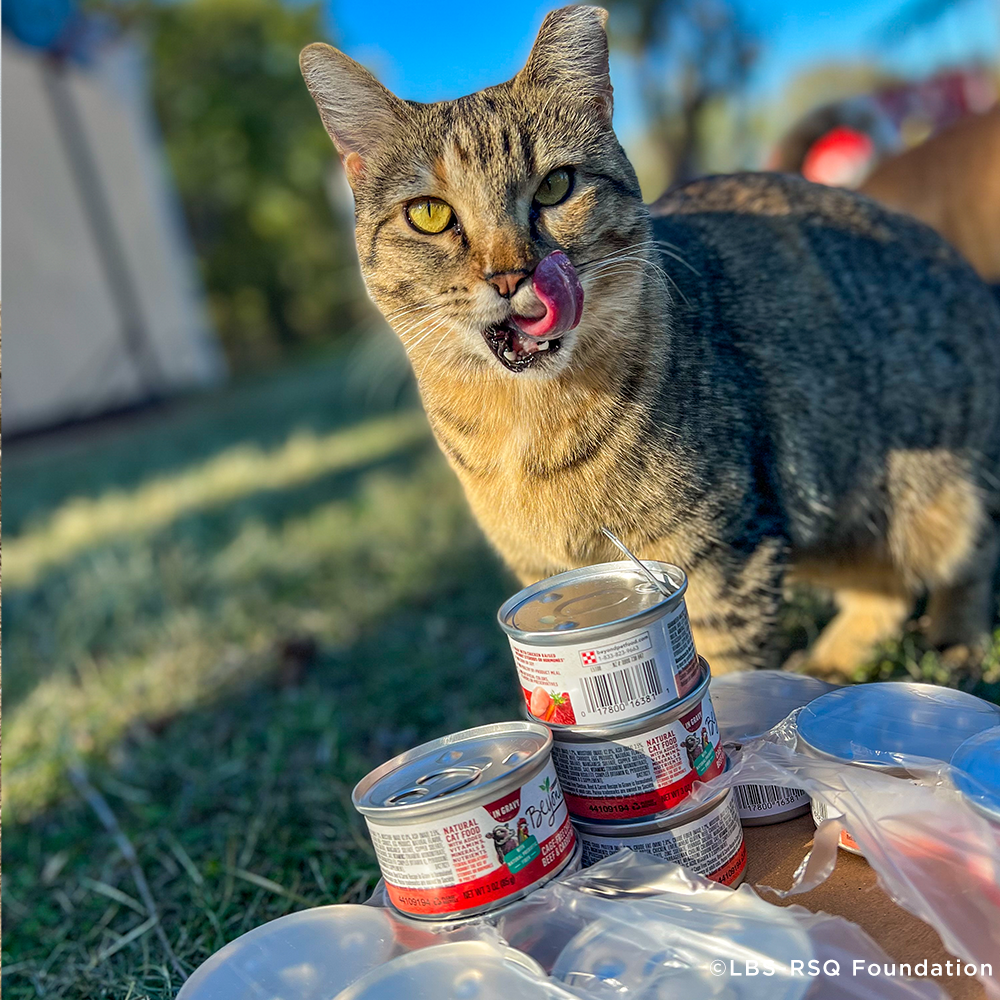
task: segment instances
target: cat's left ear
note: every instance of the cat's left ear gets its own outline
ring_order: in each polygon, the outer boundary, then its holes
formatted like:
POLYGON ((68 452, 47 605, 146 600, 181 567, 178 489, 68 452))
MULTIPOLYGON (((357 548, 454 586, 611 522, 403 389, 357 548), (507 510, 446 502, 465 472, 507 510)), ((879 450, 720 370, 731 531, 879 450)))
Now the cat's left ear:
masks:
POLYGON ((568 101, 582 99, 595 106, 610 124, 613 106, 606 27, 608 12, 600 7, 569 6, 552 11, 545 17, 527 63, 515 80, 519 82, 563 91, 568 101))
POLYGON ((372 150, 403 125, 406 115, 406 105, 376 80, 368 70, 335 48, 322 43, 315 43, 305 47, 300 56, 300 67, 307 86, 318 108, 322 121, 341 156, 349 182, 353 188, 363 175, 366 160, 372 150))

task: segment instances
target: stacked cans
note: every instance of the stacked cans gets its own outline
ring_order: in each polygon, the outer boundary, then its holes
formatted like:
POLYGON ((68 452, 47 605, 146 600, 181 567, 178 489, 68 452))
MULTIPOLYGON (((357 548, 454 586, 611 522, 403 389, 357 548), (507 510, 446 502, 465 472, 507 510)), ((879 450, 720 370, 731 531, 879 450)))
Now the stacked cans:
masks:
MULTIPOLYGON (((684 600, 687 580, 680 568, 659 562, 645 563, 657 584, 630 561, 599 564, 554 576, 514 594, 498 611, 498 620, 509 639, 529 719, 461 731, 410 750, 369 773, 355 788, 352 800, 367 822, 390 902, 403 914, 434 921, 462 919, 506 906, 556 877, 628 847, 681 864, 722 884, 737 885, 747 865, 742 823, 764 825, 799 816, 811 803, 802 790, 751 784, 692 796, 695 783, 710 783, 727 768, 723 739, 734 745, 765 732, 799 706, 795 733, 799 752, 856 767, 876 768, 901 777, 900 753, 954 763, 957 784, 973 806, 994 823, 1000 816, 1000 785, 995 778, 1000 752, 1000 709, 962 692, 917 684, 898 683, 831 690, 823 682, 777 673, 743 675, 718 681, 719 721, 709 692, 710 665, 696 653, 684 600)), ((836 804, 817 792, 811 804, 817 824, 836 810, 836 804)), ((858 852, 857 844, 844 830, 840 846, 858 852)))
POLYGON ((498 615, 513 650, 529 720, 493 724, 452 734, 401 754, 372 771, 353 789, 353 805, 365 816, 390 903, 403 914, 431 921, 454 921, 503 907, 562 874, 628 847, 675 861, 720 882, 734 886, 742 879, 747 855, 733 793, 728 789, 692 802, 693 784, 710 781, 727 768, 709 689, 709 665, 696 654, 683 596, 687 579, 676 566, 647 563, 667 588, 656 587, 632 563, 617 561, 561 574, 521 591, 504 604, 498 615))
POLYGON ((725 771, 726 761, 709 692, 710 668, 695 650, 684 600, 686 577, 678 567, 657 562, 646 564, 667 587, 658 589, 630 561, 595 565, 555 576, 520 591, 502 606, 497 616, 511 643, 528 715, 550 727, 553 736, 552 759, 582 848, 584 867, 626 846, 681 863, 717 881, 734 886, 742 879, 746 858, 742 829, 731 790, 692 802, 689 797, 695 782, 707 782, 725 771))

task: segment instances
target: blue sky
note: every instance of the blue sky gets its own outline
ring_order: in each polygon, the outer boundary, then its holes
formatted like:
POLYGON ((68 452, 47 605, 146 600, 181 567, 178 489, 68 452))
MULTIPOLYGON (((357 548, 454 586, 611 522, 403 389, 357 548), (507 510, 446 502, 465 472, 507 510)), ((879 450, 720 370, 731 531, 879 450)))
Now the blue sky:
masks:
MULTIPOLYGON (((502 4, 463 0, 423 0, 419 3, 384 0, 328 0, 335 43, 374 71, 385 84, 407 99, 428 101, 455 97, 511 77, 523 63, 545 12, 561 4, 534 0, 505 0, 502 4)), ((824 0, 818 3, 789 0, 742 0, 741 5, 763 46, 751 88, 760 97, 777 95, 788 78, 811 65, 831 60, 854 61, 867 56, 903 73, 918 75, 974 54, 995 60, 1000 52, 1000 0, 962 0, 931 29, 919 31, 909 40, 889 50, 876 50, 873 39, 875 28, 901 9, 905 0, 824 0)), ((613 58, 612 76, 616 89, 616 128, 626 134, 640 120, 625 65, 613 58)))

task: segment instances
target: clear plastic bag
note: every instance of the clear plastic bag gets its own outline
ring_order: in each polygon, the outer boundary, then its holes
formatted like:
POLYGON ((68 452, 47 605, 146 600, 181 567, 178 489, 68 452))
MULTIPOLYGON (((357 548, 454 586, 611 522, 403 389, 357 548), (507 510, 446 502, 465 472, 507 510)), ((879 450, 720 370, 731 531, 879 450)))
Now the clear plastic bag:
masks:
POLYGON ((889 959, 864 931, 843 918, 811 913, 798 906, 778 907, 759 898, 747 885, 733 891, 673 863, 625 850, 585 870, 555 880, 523 899, 478 918, 438 923, 410 919, 383 905, 386 897, 378 890, 366 906, 327 906, 292 914, 259 927, 223 948, 199 968, 181 990, 178 1000, 386 1000, 574 1000, 664 1000, 681 996, 710 1000, 856 1000, 875 997, 891 1000, 947 1000, 933 981, 854 974, 854 962, 889 969, 889 959))
MULTIPOLYGON (((799 906, 778 907, 760 898, 748 885, 732 891, 679 865, 625 849, 583 871, 557 879, 523 899, 471 922, 435 924, 394 916, 395 921, 442 942, 457 934, 500 940, 536 961, 557 987, 585 1000, 657 1000, 682 996, 747 1000, 844 1000, 878 996, 894 1000, 943 1000, 946 995, 934 982, 887 975, 895 964, 861 928, 842 918, 812 913, 799 906), (880 968, 877 983, 867 972, 857 976, 854 963, 880 968)), ((386 899, 380 886, 369 903, 384 906, 386 899)))
MULTIPOLYGON (((750 783, 803 789, 823 802, 830 817, 819 825, 811 852, 802 861, 790 890, 770 889, 781 897, 806 892, 825 880, 835 868, 840 831, 846 829, 877 874, 882 888, 899 905, 935 928, 948 951, 973 967, 989 996, 1000 998, 1000 827, 973 808, 955 785, 955 773, 949 765, 926 758, 880 752, 879 759, 898 774, 800 753, 796 725, 797 711, 770 731, 730 752, 731 768, 708 785, 696 786, 693 794, 700 799, 717 793, 717 788, 750 783)), ((856 747, 858 757, 864 757, 865 747, 856 747)))
POLYGON ((738 1000, 826 1000, 878 997, 893 1000, 940 1000, 946 996, 936 983, 880 974, 876 983, 869 974, 855 975, 855 961, 889 970, 895 964, 862 929, 842 918, 812 913, 799 906, 777 907, 758 897, 748 885, 733 891, 673 863, 625 850, 565 879, 556 880, 507 910, 496 920, 496 928, 511 945, 527 953, 569 990, 594 1000, 623 997, 645 1000, 684 996, 738 1000))

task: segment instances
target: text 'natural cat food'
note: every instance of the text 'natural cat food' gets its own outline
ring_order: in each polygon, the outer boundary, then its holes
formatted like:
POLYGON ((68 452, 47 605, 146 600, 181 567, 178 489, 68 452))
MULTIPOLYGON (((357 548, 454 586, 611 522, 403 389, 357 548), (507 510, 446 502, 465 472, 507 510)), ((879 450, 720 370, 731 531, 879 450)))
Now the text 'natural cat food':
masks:
POLYGON ((678 703, 634 720, 609 725, 555 730, 552 755, 571 816, 600 820, 617 820, 647 816, 667 811, 685 800, 696 781, 706 782, 725 771, 726 760, 708 687, 710 678, 708 664, 702 659, 702 679, 696 689, 678 703))
POLYGON ((550 755, 552 738, 546 727, 532 722, 506 722, 470 729, 422 745, 383 764, 360 781, 351 795, 356 808, 364 815, 391 903, 399 910, 412 916, 439 919, 446 916, 465 916, 491 909, 524 895, 559 873, 573 858, 575 837, 550 755))

